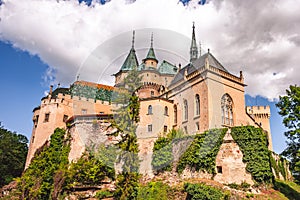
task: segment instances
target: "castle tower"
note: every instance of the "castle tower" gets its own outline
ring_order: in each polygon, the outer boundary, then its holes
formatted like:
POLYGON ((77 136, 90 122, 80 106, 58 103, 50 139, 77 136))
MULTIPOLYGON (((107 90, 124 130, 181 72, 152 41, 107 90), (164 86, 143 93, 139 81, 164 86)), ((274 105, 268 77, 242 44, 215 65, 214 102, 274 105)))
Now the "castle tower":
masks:
POLYGON ((268 141, 269 145, 268 146, 269 150, 273 151, 271 134, 270 125, 270 115, 271 117, 270 110, 270 106, 247 106, 246 109, 247 113, 252 117, 259 126, 263 128, 263 130, 267 131, 268 141))
POLYGON ((151 44, 149 50, 145 59, 143 59, 143 63, 144 63, 146 68, 155 68, 155 69, 157 68, 158 60, 156 58, 155 53, 153 47, 153 34, 152 32, 151 39, 151 44))
POLYGON ((193 22, 192 40, 191 42, 190 53, 190 62, 191 62, 197 59, 198 57, 198 49, 196 41, 195 32, 195 27, 193 22))
POLYGON ((120 83, 122 82, 128 71, 134 69, 132 68, 137 68, 139 65, 134 46, 135 38, 135 31, 133 31, 132 42, 132 46, 124 62, 121 67, 120 71, 118 73, 114 74, 115 78, 115 84, 116 86, 120 83))

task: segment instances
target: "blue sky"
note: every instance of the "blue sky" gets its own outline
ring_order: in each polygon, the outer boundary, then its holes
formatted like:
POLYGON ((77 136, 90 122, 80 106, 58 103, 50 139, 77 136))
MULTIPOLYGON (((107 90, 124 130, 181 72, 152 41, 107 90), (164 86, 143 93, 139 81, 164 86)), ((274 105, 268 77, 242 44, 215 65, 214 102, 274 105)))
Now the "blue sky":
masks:
MULTIPOLYGON (((203 49, 210 48, 212 52, 231 73, 238 74, 242 69, 247 86, 246 91, 246 105, 253 105, 271 105, 271 128, 273 136, 273 144, 275 152, 281 152, 285 145, 284 128, 281 123, 282 119, 277 113, 273 100, 285 93, 285 89, 291 84, 299 84, 300 57, 296 54, 300 51, 300 26, 297 20, 300 14, 300 6, 296 6, 298 0, 274 1, 263 0, 243 1, 230 0, 226 1, 208 1, 203 5, 198 5, 198 0, 191 1, 185 6, 177 0, 138 0, 134 1, 120 0, 112 0, 103 5, 93 1, 90 6, 79 4, 77 0, 63 1, 42 1, 30 0, 26 1, 12 0, 5 0, 0 6, 0 64, 2 72, 0 76, 1 101, 0 106, 0 121, 7 128, 30 137, 32 126, 32 109, 39 104, 50 84, 56 84, 60 82, 63 86, 67 86, 73 82, 81 66, 99 45, 121 33, 147 28, 164 29, 176 32, 190 38, 192 21, 196 23, 196 36, 203 49), (156 10, 156 12, 149 12, 149 10, 156 10)), ((89 75, 92 70, 86 67, 86 79, 93 80, 89 75)), ((101 66, 97 66, 97 71, 106 70, 101 66)), ((124 51, 128 51, 127 46, 124 51)), ((112 51, 107 51, 109 55, 112 51)))

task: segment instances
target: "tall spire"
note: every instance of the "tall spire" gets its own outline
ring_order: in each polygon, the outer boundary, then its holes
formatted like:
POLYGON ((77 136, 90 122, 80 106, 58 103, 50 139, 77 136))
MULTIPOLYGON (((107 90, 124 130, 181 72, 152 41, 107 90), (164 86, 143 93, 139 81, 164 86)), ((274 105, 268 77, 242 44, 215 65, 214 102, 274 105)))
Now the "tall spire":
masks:
POLYGON ((133 30, 132 44, 132 49, 134 49, 135 35, 135 30, 133 30))
POLYGON ((133 31, 132 42, 132 46, 129 53, 124 62, 121 68, 121 70, 131 70, 135 67, 138 67, 139 66, 137 58, 134 47, 135 37, 135 31, 133 31))
POLYGON ((196 41, 195 32, 195 26, 193 21, 193 25, 192 27, 193 29, 192 34, 192 38, 190 50, 190 62, 191 62, 197 59, 198 57, 198 49, 196 41))
POLYGON ((151 35, 151 42, 149 50, 145 59, 144 60, 144 61, 150 59, 152 59, 155 60, 157 63, 158 61, 156 58, 153 47, 153 32, 151 35))

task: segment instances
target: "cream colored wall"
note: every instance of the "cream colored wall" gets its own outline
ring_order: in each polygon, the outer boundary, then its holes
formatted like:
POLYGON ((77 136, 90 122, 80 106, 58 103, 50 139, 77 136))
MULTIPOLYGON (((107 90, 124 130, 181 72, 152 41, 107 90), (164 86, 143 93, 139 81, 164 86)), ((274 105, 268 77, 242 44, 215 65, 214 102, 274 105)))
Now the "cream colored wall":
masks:
POLYGON ((273 151, 272 140, 270 125, 270 117, 271 115, 270 110, 270 106, 247 106, 246 109, 247 113, 251 115, 258 124, 261 124, 261 126, 267 133, 269 143, 268 148, 273 151))
POLYGON ((144 64, 145 62, 145 67, 150 67, 157 68, 157 61, 152 59, 149 59, 145 60, 144 64))
POLYGON ((169 131, 173 128, 174 116, 173 104, 167 101, 160 99, 150 99, 152 100, 148 100, 142 101, 140 103, 140 116, 141 116, 139 124, 137 130, 137 137, 140 138, 156 138, 161 134, 162 134, 164 130, 164 126, 167 126, 169 131), (152 104, 152 115, 148 115, 148 106, 152 104), (169 107, 168 108, 168 114, 167 117, 164 113, 165 106, 169 107), (148 132, 148 125, 149 125, 152 124, 152 132, 148 132))
POLYGON ((26 162, 25 169, 29 164, 36 150, 40 147, 48 140, 49 140, 54 131, 57 127, 61 128, 65 128, 66 126, 65 122, 63 120, 64 115, 67 115, 69 117, 73 116, 73 107, 72 100, 67 97, 63 99, 65 100, 59 99, 44 99, 41 104, 40 107, 39 111, 34 112, 34 117, 38 114, 39 116, 39 120, 37 124, 37 127, 33 129, 33 133, 31 137, 31 142, 29 146, 29 150, 26 162), (49 121, 45 123, 45 116, 48 112, 49 114, 49 121))
POLYGON ((203 132, 208 129, 209 124, 208 115, 209 108, 208 106, 208 95, 207 97, 208 88, 206 82, 201 76, 193 80, 189 81, 179 87, 174 88, 170 92, 169 97, 174 101, 174 105, 177 105, 178 113, 178 120, 177 127, 184 130, 184 127, 187 127, 187 132, 190 134, 194 134, 198 132, 203 132), (195 97, 197 93, 200 97, 200 115, 198 116, 195 115, 195 97), (188 100, 188 119, 186 122, 183 118, 184 116, 184 99, 188 100), (197 131, 196 126, 196 122, 199 122, 200 127, 200 131, 197 131))
POLYGON ((245 109, 244 86, 238 83, 234 82, 214 73, 208 72, 206 81, 208 86, 208 97, 209 117, 209 121, 210 123, 209 128, 218 128, 222 126, 221 99, 224 94, 228 94, 232 98, 233 104, 233 114, 234 126, 247 125, 253 124, 252 120, 246 115, 245 109))
POLYGON ((75 97, 71 98, 71 95, 65 95, 59 94, 56 99, 51 99, 47 98, 43 99, 41 103, 40 108, 33 113, 33 119, 39 114, 39 120, 37 124, 36 129, 33 125, 33 129, 26 162, 25 168, 27 168, 36 150, 42 146, 47 140, 49 140, 54 131, 57 127, 62 128, 66 128, 66 124, 63 120, 64 115, 68 115, 68 119, 74 115, 83 115, 82 110, 85 109, 87 114, 100 114, 100 112, 104 112, 103 114, 112 114, 111 107, 112 107, 109 102, 101 101, 97 100, 95 104, 94 99, 90 99, 75 97), (50 114, 49 122, 44 122, 46 112, 50 114))

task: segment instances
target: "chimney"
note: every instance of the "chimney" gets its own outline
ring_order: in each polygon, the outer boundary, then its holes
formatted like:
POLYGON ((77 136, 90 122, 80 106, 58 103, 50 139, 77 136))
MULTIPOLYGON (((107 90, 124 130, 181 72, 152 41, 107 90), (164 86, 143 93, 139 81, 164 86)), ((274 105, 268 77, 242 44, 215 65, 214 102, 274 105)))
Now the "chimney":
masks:
POLYGON ((181 63, 179 63, 179 66, 178 73, 181 69, 181 63))

